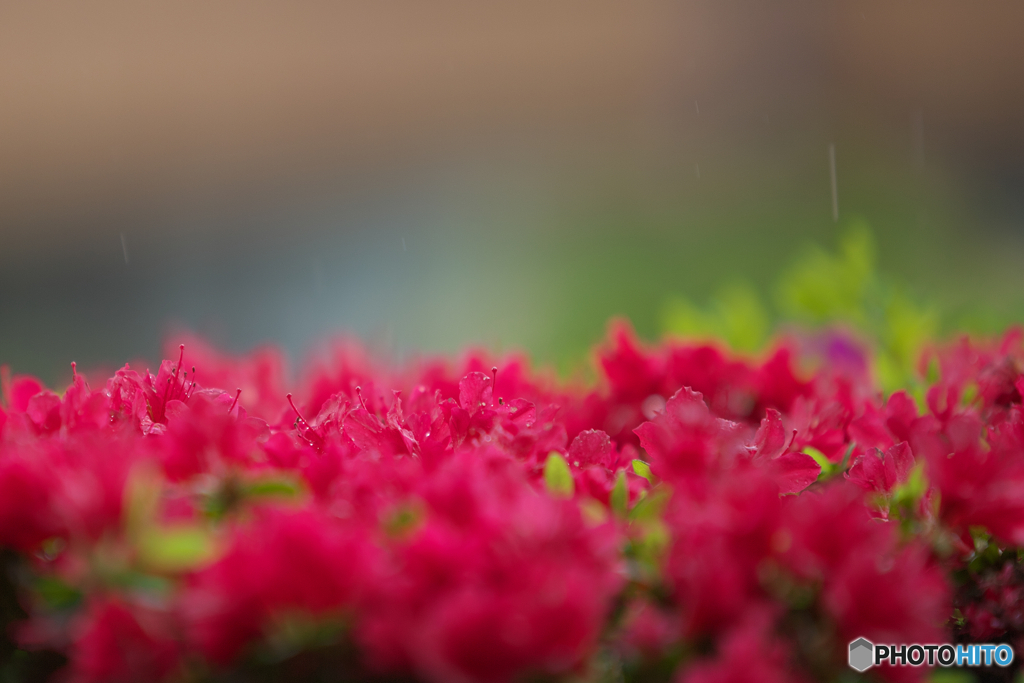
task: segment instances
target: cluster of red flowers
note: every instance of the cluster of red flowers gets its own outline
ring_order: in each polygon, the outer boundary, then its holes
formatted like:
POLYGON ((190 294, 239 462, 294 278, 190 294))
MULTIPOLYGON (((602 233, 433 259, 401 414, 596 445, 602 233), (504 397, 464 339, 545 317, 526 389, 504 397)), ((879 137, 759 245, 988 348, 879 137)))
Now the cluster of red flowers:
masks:
MULTIPOLYGON (((91 386, 80 373, 61 395, 30 377, 4 375, 0 430, 0 516, 2 652, 8 676, 60 675, 71 681, 405 680, 470 683, 552 680, 676 681, 683 683, 834 680, 846 672, 847 643, 861 636, 878 643, 1003 642, 1023 646, 1024 446, 1024 338, 1016 331, 995 342, 963 341, 929 350, 921 361, 922 385, 885 397, 872 384, 867 357, 848 337, 780 341, 762 359, 741 358, 710 345, 671 341, 647 349, 621 324, 598 351, 597 385, 569 384, 530 370, 522 358, 488 359, 485 354, 384 368, 354 346, 341 346, 288 394, 282 360, 273 350, 233 359, 191 340, 151 375, 125 366, 104 384, 91 386)), ((873 669, 884 680, 921 680, 921 667, 873 669)))

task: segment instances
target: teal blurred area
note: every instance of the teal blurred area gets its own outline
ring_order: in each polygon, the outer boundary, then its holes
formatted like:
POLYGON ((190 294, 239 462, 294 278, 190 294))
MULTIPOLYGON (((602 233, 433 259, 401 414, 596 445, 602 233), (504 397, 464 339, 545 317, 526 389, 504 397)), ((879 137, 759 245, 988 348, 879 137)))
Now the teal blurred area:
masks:
POLYGON ((661 333, 667 306, 681 297, 702 306, 724 287, 746 282, 770 305, 778 275, 816 244, 833 250, 850 224, 871 225, 882 273, 945 310, 945 328, 995 329, 1024 315, 1024 48, 1021 3, 889 2, 618 2, 412 3, 224 2, 132 3, 103 0, 94 4, 6 2, 0 5, 0 361, 55 382, 70 375, 69 362, 109 368, 134 358, 157 359, 165 336, 188 328, 231 350, 276 342, 297 357, 331 334, 357 335, 382 354, 452 353, 468 345, 523 350, 567 370, 582 362, 612 316, 627 316, 645 337, 661 333))

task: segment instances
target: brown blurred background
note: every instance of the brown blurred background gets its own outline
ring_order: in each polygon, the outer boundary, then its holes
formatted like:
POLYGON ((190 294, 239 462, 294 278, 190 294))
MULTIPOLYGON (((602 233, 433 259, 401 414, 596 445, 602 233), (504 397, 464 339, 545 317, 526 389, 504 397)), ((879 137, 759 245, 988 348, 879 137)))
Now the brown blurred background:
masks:
POLYGON ((18 369, 57 378, 69 360, 108 365, 141 355, 156 358, 159 341, 174 326, 190 327, 233 349, 271 340, 297 352, 332 331, 349 330, 395 351, 452 350, 468 343, 524 347, 548 361, 577 359, 613 313, 630 315, 643 333, 655 334, 662 300, 677 291, 700 301, 724 281, 741 277, 762 288, 809 242, 835 244, 827 147, 835 144, 840 222, 861 216, 875 226, 884 269, 953 308, 991 309, 1001 321, 1021 311, 1024 255, 1024 5, 1019 2, 874 1, 694 2, 407 2, 8 2, 0 3, 0 358, 18 369))

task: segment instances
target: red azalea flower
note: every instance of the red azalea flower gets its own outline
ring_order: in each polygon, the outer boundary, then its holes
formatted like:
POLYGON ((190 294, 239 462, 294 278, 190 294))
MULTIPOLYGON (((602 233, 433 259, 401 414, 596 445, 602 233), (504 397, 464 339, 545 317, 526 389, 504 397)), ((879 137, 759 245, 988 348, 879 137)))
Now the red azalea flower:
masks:
POLYGON ((230 547, 224 557, 192 577, 182 600, 182 614, 191 642, 212 661, 222 663, 230 662, 246 646, 272 630, 274 617, 299 612, 315 617, 347 614, 357 607, 376 571, 378 552, 370 541, 366 530, 314 511, 288 512, 267 510, 260 513, 251 524, 235 530, 230 547))
POLYGON ((177 669, 180 654, 179 646, 174 638, 166 618, 143 609, 135 609, 115 598, 90 603, 78 627, 78 633, 71 650, 69 679, 75 683, 134 683, 138 681, 164 681, 177 669))
POLYGON ((756 610, 738 624, 723 638, 718 655, 709 661, 700 661, 685 669, 677 679, 677 683, 745 683, 749 681, 757 681, 761 683, 788 683, 806 680, 793 670, 785 642, 772 635, 772 613, 768 610, 756 610))

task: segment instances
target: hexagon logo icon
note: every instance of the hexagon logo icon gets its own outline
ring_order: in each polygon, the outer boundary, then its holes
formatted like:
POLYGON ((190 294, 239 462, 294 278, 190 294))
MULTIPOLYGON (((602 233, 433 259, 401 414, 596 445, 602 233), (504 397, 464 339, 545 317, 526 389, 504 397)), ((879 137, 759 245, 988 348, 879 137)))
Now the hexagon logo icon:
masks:
POLYGON ((874 644, 862 637, 852 641, 849 645, 849 651, 848 662, 850 667, 859 672, 864 672, 873 665, 873 654, 874 644))

